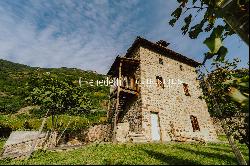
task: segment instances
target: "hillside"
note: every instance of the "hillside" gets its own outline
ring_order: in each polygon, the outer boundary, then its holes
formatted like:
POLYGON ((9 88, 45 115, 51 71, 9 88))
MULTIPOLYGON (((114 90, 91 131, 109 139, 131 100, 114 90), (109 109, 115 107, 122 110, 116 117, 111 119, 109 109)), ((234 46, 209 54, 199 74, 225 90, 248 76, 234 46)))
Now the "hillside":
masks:
MULTIPOLYGON (((58 116, 61 122, 61 129, 64 129, 67 125, 70 120, 72 122, 68 128, 69 131, 73 132, 77 130, 81 130, 88 126, 105 122, 106 117, 107 105, 108 101, 109 89, 107 86, 91 86, 88 84, 84 83, 84 80, 102 80, 106 78, 106 76, 90 71, 86 71, 78 69, 62 67, 63 68, 45 68, 31 67, 24 65, 3 60, 0 59, 0 137, 8 137, 11 131, 16 130, 38 130, 41 124, 42 119, 41 118, 45 115, 46 111, 42 110, 38 107, 32 107, 24 100, 30 93, 27 88, 26 82, 27 83, 32 75, 42 74, 46 72, 58 76, 56 77, 59 81, 60 79, 65 80, 65 78, 70 81, 79 86, 78 80, 81 76, 82 82, 81 87, 84 91, 89 100, 91 107, 90 113, 86 114, 76 114, 69 113, 58 116)), ((48 119, 47 129, 51 128, 51 123, 48 119)))
MULTIPOLYGON (((26 105, 24 99, 27 95, 28 92, 25 89, 25 85, 30 75, 36 73, 40 73, 49 72, 55 74, 60 78, 66 78, 74 82, 78 83, 80 76, 82 80, 101 80, 107 77, 104 75, 98 74, 94 72, 81 70, 81 69, 61 67, 63 68, 45 68, 31 67, 24 65, 7 61, 0 59, 0 113, 14 113, 26 105)), ((94 86, 90 86, 83 84, 83 88, 85 88, 86 92, 91 100, 96 109, 104 109, 103 105, 105 105, 105 103, 108 98, 108 94, 109 90, 107 86, 98 87, 94 86)))

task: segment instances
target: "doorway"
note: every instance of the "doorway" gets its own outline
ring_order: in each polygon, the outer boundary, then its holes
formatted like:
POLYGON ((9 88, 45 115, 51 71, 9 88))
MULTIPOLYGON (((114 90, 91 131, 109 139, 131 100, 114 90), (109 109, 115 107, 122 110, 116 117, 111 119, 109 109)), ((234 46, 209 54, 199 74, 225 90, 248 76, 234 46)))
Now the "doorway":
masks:
POLYGON ((158 113, 151 112, 151 136, 153 141, 160 141, 160 133, 159 118, 158 113))

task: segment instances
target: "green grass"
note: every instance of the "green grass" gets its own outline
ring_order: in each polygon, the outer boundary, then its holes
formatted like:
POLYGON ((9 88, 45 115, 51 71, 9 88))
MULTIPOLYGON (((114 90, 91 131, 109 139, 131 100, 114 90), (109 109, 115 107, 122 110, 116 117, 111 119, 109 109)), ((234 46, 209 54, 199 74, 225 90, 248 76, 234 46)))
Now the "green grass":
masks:
MULTIPOLYGON (((107 112, 101 111, 90 114, 85 115, 87 116, 76 116, 62 115, 58 115, 57 118, 58 130, 63 130, 68 126, 68 130, 71 131, 78 131, 93 125, 96 124, 101 124, 106 122, 106 113, 107 112), (68 124, 69 122, 72 122, 68 125, 68 124)), ((35 117, 32 115, 23 114, 17 115, 1 115, 0 113, 0 132, 2 132, 1 128, 9 128, 14 131, 15 130, 38 130, 42 123, 43 118, 35 117)), ((52 124, 51 115, 46 121, 44 129, 49 130, 47 129, 52 129, 52 124)))
POLYGON ((221 141, 226 142, 228 142, 227 136, 225 135, 218 135, 218 139, 221 141))
POLYGON ((0 139, 0 151, 1 151, 3 147, 6 140, 7 139, 1 138, 0 139))
MULTIPOLYGON (((33 156, 28 160, 0 160, 0 164, 96 164, 100 165, 127 164, 165 164, 169 165, 178 164, 186 164, 195 165, 199 164, 204 165, 223 165, 227 164, 233 165, 238 164, 228 144, 214 144, 210 143, 206 145, 195 144, 187 143, 177 143, 159 144, 153 143, 151 144, 96 144, 88 145, 79 149, 74 150, 70 151, 56 152, 44 151, 39 151, 35 152, 33 156)), ((241 145, 240 148, 248 163, 249 160, 248 151, 246 146, 241 145)))

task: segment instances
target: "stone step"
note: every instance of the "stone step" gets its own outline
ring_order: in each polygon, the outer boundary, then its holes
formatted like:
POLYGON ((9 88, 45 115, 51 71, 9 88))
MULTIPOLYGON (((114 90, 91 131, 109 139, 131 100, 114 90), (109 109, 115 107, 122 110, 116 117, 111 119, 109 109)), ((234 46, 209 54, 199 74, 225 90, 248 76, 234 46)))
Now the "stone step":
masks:
POLYGON ((128 136, 131 141, 135 143, 140 143, 147 142, 145 135, 141 133, 129 133, 128 136))
POLYGON ((143 142, 147 142, 146 138, 144 137, 131 137, 129 138, 132 142, 136 143, 143 142))
POLYGON ((144 134, 140 133, 129 133, 128 136, 133 137, 144 137, 144 134))

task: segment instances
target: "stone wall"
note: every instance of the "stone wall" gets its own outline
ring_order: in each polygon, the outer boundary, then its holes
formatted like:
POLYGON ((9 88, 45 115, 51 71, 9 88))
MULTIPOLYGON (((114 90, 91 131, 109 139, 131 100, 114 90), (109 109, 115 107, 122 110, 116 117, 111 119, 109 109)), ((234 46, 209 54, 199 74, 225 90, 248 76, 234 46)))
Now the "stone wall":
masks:
POLYGON ((170 131, 174 129, 176 134, 185 137, 198 137, 208 141, 212 141, 216 139, 216 135, 205 101, 199 98, 202 94, 197 78, 197 74, 194 67, 185 64, 161 55, 146 48, 140 46, 140 57, 141 81, 145 83, 141 85, 142 115, 142 126, 144 134, 148 140, 151 140, 151 130, 150 113, 155 111, 159 115, 161 139, 163 141, 169 141, 173 139, 170 135, 170 131), (196 116, 201 130, 194 133, 191 124, 190 115, 196 116), (177 85, 178 79, 184 83, 187 83, 189 87, 189 92, 191 96, 186 96, 184 92, 182 84, 177 85), (161 76, 165 81, 164 88, 156 86, 156 76, 161 76), (147 79, 152 81, 153 85, 151 86, 145 85, 147 79), (163 65, 158 62, 160 57, 163 61, 163 65), (172 83, 169 79, 173 79, 175 84, 172 83), (173 129, 171 129, 170 121, 173 129))
POLYGON ((130 127, 129 129, 129 123, 127 122, 122 122, 124 123, 119 123, 117 124, 116 137, 116 141, 119 142, 124 143, 122 142, 127 142, 128 138, 129 131, 130 127))
POLYGON ((129 131, 132 132, 140 132, 142 129, 142 121, 141 102, 140 97, 134 97, 130 99, 129 99, 125 109, 123 111, 124 116, 122 118, 121 123, 128 123, 129 127, 129 131))
MULTIPOLYGON (((3 148, 2 155, 3 158, 9 157, 13 157, 15 158, 20 156, 24 156, 29 153, 32 147, 36 140, 36 145, 34 150, 43 149, 48 149, 55 148, 58 140, 58 134, 57 132, 53 132, 41 133, 38 138, 39 139, 36 139, 39 132, 37 131, 13 131, 6 142, 3 148)), ((82 131, 83 132, 72 134, 74 135, 64 134, 63 136, 58 144, 58 146, 69 146, 82 145, 82 143, 104 142, 108 142, 111 141, 111 126, 110 124, 104 125, 106 124, 102 124, 100 125, 96 125, 82 131)), ((123 131, 124 127, 123 129, 118 132, 123 131)))
POLYGON ((102 125, 96 125, 91 127, 87 130, 85 135, 84 136, 84 141, 85 143, 96 142, 106 142, 110 141, 111 137, 111 126, 110 124, 104 125, 100 124, 102 125))
MULTIPOLYGON (((142 130, 142 105, 141 94, 139 93, 139 95, 132 98, 130 100, 125 111, 125 113, 126 111, 128 116, 129 122, 129 131, 131 132, 140 133, 142 130)), ((141 80, 141 70, 140 65, 139 65, 134 74, 135 76, 135 81, 136 79, 139 83, 141 80)), ((132 57, 135 59, 140 60, 140 47, 136 48, 132 54, 132 57)), ((140 87, 138 83, 139 88, 139 92, 140 92, 140 87)))

